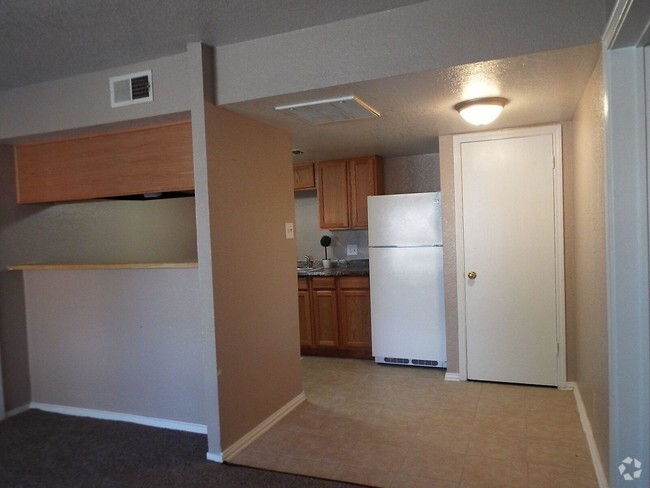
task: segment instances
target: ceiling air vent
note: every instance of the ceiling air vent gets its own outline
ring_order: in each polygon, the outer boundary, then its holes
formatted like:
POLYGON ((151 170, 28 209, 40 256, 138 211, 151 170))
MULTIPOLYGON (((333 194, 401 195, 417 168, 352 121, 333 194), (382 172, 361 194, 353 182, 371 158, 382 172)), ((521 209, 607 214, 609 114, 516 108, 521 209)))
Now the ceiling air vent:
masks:
POLYGON ((346 96, 338 98, 313 101, 289 105, 275 107, 276 110, 286 113, 301 120, 317 125, 329 123, 378 117, 380 116, 379 112, 369 106, 364 102, 354 96, 346 96))
POLYGON ((119 107, 139 103, 153 101, 152 78, 152 72, 149 70, 110 78, 111 103, 111 107, 119 107))

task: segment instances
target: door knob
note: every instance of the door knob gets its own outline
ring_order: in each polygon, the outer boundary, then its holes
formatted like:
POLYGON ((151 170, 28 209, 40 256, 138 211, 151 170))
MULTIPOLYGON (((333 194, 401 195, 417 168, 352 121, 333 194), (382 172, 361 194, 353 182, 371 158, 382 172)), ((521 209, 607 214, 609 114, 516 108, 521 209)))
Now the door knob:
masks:
POLYGON ((472 271, 468 273, 468 278, 472 280, 474 280, 477 276, 477 274, 473 271, 472 271))

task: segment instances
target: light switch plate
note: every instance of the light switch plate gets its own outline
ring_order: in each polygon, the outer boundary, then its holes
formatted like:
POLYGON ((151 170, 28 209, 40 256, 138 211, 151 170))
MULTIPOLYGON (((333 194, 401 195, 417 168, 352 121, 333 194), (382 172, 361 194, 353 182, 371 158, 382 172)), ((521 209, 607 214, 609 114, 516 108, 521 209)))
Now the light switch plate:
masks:
POLYGON ((357 255, 358 252, 356 244, 351 244, 347 245, 347 254, 348 256, 352 256, 357 255))
POLYGON ((294 239, 294 226, 293 222, 288 222, 286 223, 285 224, 285 235, 286 239, 294 239))

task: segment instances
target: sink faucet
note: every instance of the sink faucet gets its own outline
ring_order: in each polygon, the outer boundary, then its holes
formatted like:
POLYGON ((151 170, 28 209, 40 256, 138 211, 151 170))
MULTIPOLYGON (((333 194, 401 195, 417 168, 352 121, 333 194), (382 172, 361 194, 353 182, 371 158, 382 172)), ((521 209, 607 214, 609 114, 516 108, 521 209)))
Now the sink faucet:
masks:
POLYGON ((313 264, 313 260, 311 256, 307 255, 304 256, 306 260, 306 264, 308 268, 312 268, 313 264))

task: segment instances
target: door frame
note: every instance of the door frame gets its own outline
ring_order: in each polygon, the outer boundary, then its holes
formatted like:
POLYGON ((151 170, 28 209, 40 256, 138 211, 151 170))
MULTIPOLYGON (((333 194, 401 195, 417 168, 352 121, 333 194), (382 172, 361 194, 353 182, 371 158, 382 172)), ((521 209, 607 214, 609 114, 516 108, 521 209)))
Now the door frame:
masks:
MULTIPOLYGON (((618 0, 612 10, 603 35, 603 59, 605 92, 607 102, 605 128, 606 161, 607 245, 606 253, 607 267, 609 353, 609 482, 612 487, 628 486, 617 469, 622 459, 630 456, 641 461, 644 467, 640 484, 648 480, 647 467, 650 460, 650 443, 648 437, 650 426, 650 360, 647 353, 650 342, 650 211, 648 203, 650 188, 650 88, 646 74, 650 60, 650 55, 646 56, 644 45, 650 42, 650 4, 643 0, 618 0)), ((608 480, 603 480, 602 486, 606 486, 608 480)))
POLYGON ((453 135, 453 149, 455 208, 456 254, 458 322, 459 379, 463 381, 467 380, 467 342, 466 313, 464 239, 463 220, 463 199, 461 147, 462 143, 551 134, 553 138, 553 152, 555 161, 554 182, 556 278, 556 301, 557 305, 556 320, 556 334, 558 343, 557 366, 557 388, 566 388, 566 360, 565 303, 564 246, 562 152, 562 129, 560 124, 549 125, 453 135))

